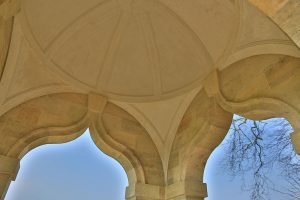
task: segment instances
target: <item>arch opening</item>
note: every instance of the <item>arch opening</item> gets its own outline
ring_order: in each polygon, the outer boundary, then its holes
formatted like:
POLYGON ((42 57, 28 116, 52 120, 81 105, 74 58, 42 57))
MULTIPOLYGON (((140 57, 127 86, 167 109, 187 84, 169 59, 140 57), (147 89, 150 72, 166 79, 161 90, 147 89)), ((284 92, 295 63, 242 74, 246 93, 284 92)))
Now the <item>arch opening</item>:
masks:
POLYGON ((16 181, 11 184, 6 195, 5 200, 31 200, 48 199, 65 200, 70 199, 74 200, 78 199, 97 199, 99 198, 116 200, 125 199, 125 189, 128 184, 128 179, 125 171, 119 163, 101 151, 95 144, 90 135, 88 130, 76 139, 70 142, 62 144, 50 144, 41 146, 32 150, 25 155, 21 161, 21 166, 16 181))
POLYGON ((208 196, 207 200, 236 199, 252 200, 261 199, 296 199, 300 198, 300 185, 298 181, 300 181, 300 157, 295 150, 291 140, 291 135, 294 131, 292 125, 284 118, 272 118, 264 120, 251 120, 238 115, 234 115, 231 126, 226 136, 222 142, 214 151, 210 156, 206 164, 204 172, 204 182, 206 182, 208 187, 208 196))

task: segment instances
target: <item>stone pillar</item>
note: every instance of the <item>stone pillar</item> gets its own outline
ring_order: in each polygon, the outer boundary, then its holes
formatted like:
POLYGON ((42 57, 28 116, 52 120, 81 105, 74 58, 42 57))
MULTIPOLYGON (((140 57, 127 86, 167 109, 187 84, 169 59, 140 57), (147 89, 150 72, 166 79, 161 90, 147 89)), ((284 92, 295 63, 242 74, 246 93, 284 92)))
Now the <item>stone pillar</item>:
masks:
POLYGON ((127 187, 126 192, 126 200, 164 200, 165 190, 164 192, 164 187, 151 185, 141 183, 137 183, 127 187))
POLYGON ((175 183, 168 186, 166 190, 166 200, 204 200, 207 196, 207 188, 206 184, 201 181, 191 180, 187 180, 189 181, 184 181, 175 183))
POLYGON ((19 169, 19 159, 12 158, 0 155, 0 192, 1 200, 5 199, 4 198, 11 181, 15 180, 17 173, 19 169))

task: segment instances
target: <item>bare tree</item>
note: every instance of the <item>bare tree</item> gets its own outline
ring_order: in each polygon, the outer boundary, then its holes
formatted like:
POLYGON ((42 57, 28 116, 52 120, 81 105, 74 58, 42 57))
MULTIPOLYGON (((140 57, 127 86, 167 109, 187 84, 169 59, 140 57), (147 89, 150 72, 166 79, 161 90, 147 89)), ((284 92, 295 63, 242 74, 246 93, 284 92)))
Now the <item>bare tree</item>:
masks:
POLYGON ((300 158, 295 152, 290 137, 290 135, 293 130, 288 121, 282 118, 273 119, 261 121, 254 121, 235 115, 228 135, 222 147, 225 149, 226 155, 222 163, 222 164, 229 174, 233 177, 239 176, 243 178, 243 189, 251 192, 250 198, 253 200, 263 200, 268 199, 270 191, 280 193, 285 195, 291 200, 300 199, 300 158), (285 187, 278 188, 273 182, 271 178, 272 172, 275 168, 280 171, 280 175, 283 176, 286 181, 285 187))

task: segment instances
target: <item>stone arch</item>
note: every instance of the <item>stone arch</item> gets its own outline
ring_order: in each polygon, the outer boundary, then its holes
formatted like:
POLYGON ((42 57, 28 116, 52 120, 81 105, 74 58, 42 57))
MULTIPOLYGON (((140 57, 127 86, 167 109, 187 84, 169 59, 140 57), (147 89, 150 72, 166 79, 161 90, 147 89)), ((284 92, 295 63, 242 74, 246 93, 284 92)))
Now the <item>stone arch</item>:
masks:
POLYGON ((206 196, 206 187, 203 183, 203 174, 206 161, 212 152, 222 141, 229 129, 231 122, 233 112, 251 119, 258 120, 276 117, 286 117, 294 127, 295 132, 292 136, 296 148, 299 152, 299 124, 300 120, 299 109, 299 93, 300 59, 290 56, 270 54, 264 54, 266 55, 252 56, 234 63, 221 71, 213 71, 207 78, 204 84, 204 90, 201 90, 195 98, 186 112, 181 122, 174 141, 169 162, 168 175, 168 186, 166 199, 175 199, 179 197, 183 199, 195 198, 196 199, 204 199, 206 196))
POLYGON ((208 77, 205 84, 205 88, 210 97, 214 97, 221 106, 224 109, 229 112, 238 114, 254 120, 265 119, 275 117, 285 117, 291 124, 296 132, 291 135, 296 149, 299 153, 300 110, 299 103, 300 68, 300 59, 289 56, 277 55, 260 55, 244 59, 233 64, 228 68, 222 71, 215 71, 208 77))
MULTIPOLYGON (((0 145, 0 172, 6 176, 0 177, 0 188, 4 188, 11 179, 15 176, 19 158, 31 149, 42 144, 59 142, 71 140, 80 135, 86 127, 90 127, 93 139, 97 145, 122 163, 130 177, 130 185, 127 192, 127 199, 151 199, 204 198, 205 194, 205 186, 200 179, 204 169, 203 165, 213 149, 225 135, 231 119, 231 113, 236 113, 252 119, 262 119, 277 116, 285 116, 292 124, 297 134, 293 134, 294 142, 300 142, 299 107, 299 59, 289 56, 275 55, 276 53, 294 55, 299 54, 291 47, 274 51, 274 47, 279 48, 286 44, 276 45, 272 42, 265 45, 257 41, 260 45, 238 51, 227 60, 221 71, 211 73, 204 85, 205 90, 200 91, 183 118, 175 139, 169 162, 167 187, 165 196, 165 187, 166 182, 161 163, 161 159, 154 144, 143 127, 129 114, 104 98, 97 95, 89 95, 70 93, 54 94, 57 90, 46 90, 39 94, 49 94, 28 101, 22 95, 18 96, 18 102, 26 101, 26 102, 7 112, 7 105, 3 105, 5 114, 0 117, 1 138, 0 145), (59 113, 69 113, 69 116, 60 116, 59 113), (48 107, 43 104, 51 105, 54 107, 48 107), (59 114, 60 120, 55 119, 59 114), (266 48, 272 50, 266 52, 266 48), (40 110, 36 108, 40 105, 40 110), (141 143, 145 148, 141 147, 141 143)), ((298 0, 248 0, 262 10, 299 46, 298 16, 299 6, 298 0)), ((4 48, 0 53, 0 72, 4 70, 12 29, 13 17, 19 8, 18 4, 19 0, 0 0, 0 48, 4 48)), ((65 79, 62 81, 70 83, 63 91, 68 91, 78 85, 65 79)), ((202 68, 204 78, 214 67, 210 67, 207 72, 202 68)), ((79 91, 89 93, 91 88, 83 88, 79 91)), ((27 98, 34 98, 32 93, 27 93, 27 98)), ((181 7, 180 4, 173 4, 174 8, 181 7)), ((189 4, 184 12, 189 13, 189 4)), ((144 100, 153 100, 146 95, 144 100)), ((151 47, 153 37, 149 37, 151 47)), ((155 64, 159 64, 158 60, 154 58, 155 64)), ((159 12, 167 10, 161 7, 159 12)), ((154 81, 155 85, 159 90, 159 85, 154 81)), ((191 17, 191 24, 196 19, 191 17)), ((202 84, 202 79, 196 84, 202 84)), ((119 98, 125 101, 130 99, 119 98)), ((159 95, 157 101, 163 96, 159 95)), ((185 57, 184 62, 188 63, 185 57)), ((89 73, 94 74, 93 70, 89 73)))
POLYGON ((2 137, 1 144, 1 149, 0 154, 20 159, 25 154, 33 148, 49 141, 51 143, 68 141, 68 138, 72 139, 76 136, 76 132, 78 137, 86 129, 88 124, 87 113, 87 97, 79 94, 66 93, 50 95, 40 97, 26 102, 5 113, 1 118, 2 137), (60 137, 56 142, 56 137, 60 137), (71 115, 66 113, 73 113, 71 115))
POLYGON ((168 187, 166 199, 175 199, 179 197, 182 199, 188 199, 192 198, 197 199, 204 199, 207 195, 206 186, 203 182, 203 175, 206 161, 212 152, 221 142, 225 136, 230 126, 232 118, 232 114, 223 110, 215 101, 214 99, 208 97, 204 90, 201 90, 195 98, 186 112, 181 122, 174 141, 169 162, 168 175, 168 187))
POLYGON ((161 159, 157 149, 149 134, 146 131, 139 123, 138 121, 125 111, 119 107, 111 103, 108 103, 103 110, 101 115, 93 113, 90 127, 91 135, 97 146, 101 147, 104 141, 107 145, 104 149, 109 148, 108 151, 111 152, 112 157, 118 158, 118 160, 127 159, 121 163, 129 177, 135 177, 133 178, 129 178, 129 186, 126 191, 126 199, 164 199, 164 173, 161 159), (126 155, 120 158, 120 154, 126 155), (130 159, 130 163, 126 161, 130 159))
POLYGON ((34 148, 43 144, 56 143, 61 143, 75 139, 83 133, 86 128, 90 127, 92 137, 96 145, 106 153, 121 163, 127 173, 129 181, 129 186, 127 190, 127 199, 137 198, 142 198, 146 196, 140 190, 144 190, 149 188, 153 190, 149 195, 162 195, 154 192, 164 184, 162 166, 160 158, 155 146, 147 132, 141 126, 137 121, 126 112, 113 104, 107 102, 106 98, 93 94, 87 95, 72 93, 62 93, 44 96, 31 100, 20 105, 4 114, 0 119, 1 135, 0 160, 1 164, 0 171, 0 193, 3 199, 10 181, 15 179, 18 170, 20 158, 29 151, 34 148), (130 135, 131 134, 136 136, 134 141, 127 138, 117 138, 130 135), (131 144, 140 145, 147 145, 146 149, 142 148, 132 147, 131 144), (151 165, 155 165, 154 170, 151 165))

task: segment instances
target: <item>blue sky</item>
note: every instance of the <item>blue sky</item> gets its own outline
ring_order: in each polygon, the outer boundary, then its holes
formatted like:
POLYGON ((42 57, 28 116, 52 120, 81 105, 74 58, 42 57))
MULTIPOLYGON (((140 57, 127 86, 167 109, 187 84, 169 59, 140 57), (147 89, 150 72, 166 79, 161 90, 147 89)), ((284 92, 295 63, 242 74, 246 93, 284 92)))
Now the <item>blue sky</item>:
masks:
MULTIPOLYGON (((87 130, 87 132, 77 139, 71 142, 63 144, 45 145, 37 148, 28 153, 21 161, 21 167, 16 181, 11 184, 5 200, 123 200, 125 195, 125 189, 127 185, 127 178, 123 169, 120 164, 100 151, 94 144, 87 130)), ((242 182, 238 179, 233 180, 225 174, 220 164, 223 154, 222 148, 217 148, 210 157, 207 163, 205 173, 205 181, 208 185, 209 197, 205 200, 250 200, 248 193, 241 190, 241 186, 242 182)), ((277 194, 270 197, 273 200, 283 200, 286 198, 277 194)))
POLYGON ((21 167, 16 181, 11 184, 5 200, 92 200, 96 199, 111 200, 120 200, 124 199, 125 193, 125 188, 127 185, 127 176, 120 164, 100 151, 94 144, 88 132, 77 139, 71 142, 58 145, 45 145, 37 148, 28 153, 21 161, 21 167))

